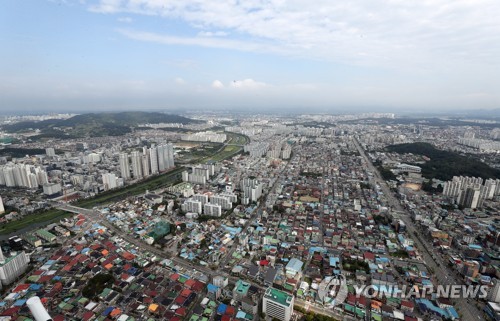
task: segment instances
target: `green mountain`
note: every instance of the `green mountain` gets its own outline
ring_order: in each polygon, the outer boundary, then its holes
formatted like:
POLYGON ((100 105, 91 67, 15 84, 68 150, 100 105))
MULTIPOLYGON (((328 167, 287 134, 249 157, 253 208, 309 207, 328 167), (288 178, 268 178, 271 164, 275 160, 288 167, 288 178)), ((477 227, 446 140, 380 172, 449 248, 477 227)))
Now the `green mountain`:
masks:
POLYGON ((153 112, 118 112, 116 113, 91 113, 78 115, 64 120, 56 119, 37 122, 31 121, 5 125, 2 127, 6 132, 17 133, 37 129, 41 131, 37 138, 68 138, 89 137, 112 136, 120 136, 131 132, 133 128, 141 124, 150 123, 179 123, 183 124, 198 123, 200 121, 187 118, 182 116, 153 112))
POLYGON ((389 151, 402 154, 409 153, 427 156, 431 160, 423 164, 415 164, 422 168, 422 175, 427 178, 435 178, 443 180, 451 180, 453 176, 466 176, 481 177, 485 179, 492 178, 500 178, 500 171, 482 162, 472 155, 464 156, 454 152, 446 151, 437 149, 429 143, 418 142, 412 143, 392 145, 385 148, 389 151))

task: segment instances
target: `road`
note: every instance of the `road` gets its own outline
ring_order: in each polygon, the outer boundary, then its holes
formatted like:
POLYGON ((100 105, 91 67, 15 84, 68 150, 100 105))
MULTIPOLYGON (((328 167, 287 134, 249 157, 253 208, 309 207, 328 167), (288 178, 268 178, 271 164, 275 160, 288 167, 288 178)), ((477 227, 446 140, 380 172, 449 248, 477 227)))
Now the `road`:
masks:
MULTIPOLYGON (((401 205, 387 185, 386 181, 382 179, 378 170, 369 159, 357 140, 353 137, 353 141, 364 160, 368 169, 374 173, 373 181, 380 186, 389 204, 397 212, 393 212, 394 216, 402 220, 405 224, 409 235, 417 235, 417 237, 412 237, 415 245, 427 266, 431 268, 434 272, 435 279, 442 285, 457 284, 461 284, 464 282, 457 278, 454 271, 448 268, 444 262, 438 263, 436 254, 432 252, 433 245, 419 236, 422 232, 416 229, 406 210, 401 205)), ((454 299, 457 310, 464 320, 484 320, 482 312, 475 306, 467 302, 467 299, 461 298, 454 299)))
MULTIPOLYGON (((251 216, 244 225, 242 229, 242 233, 246 232, 251 223, 257 219, 266 203, 268 195, 274 193, 277 183, 278 185, 280 175, 284 172, 291 160, 291 158, 285 165, 277 177, 278 177, 269 191, 265 196, 265 197, 260 200, 259 205, 253 212, 251 216)), ((231 258, 234 252, 237 248, 236 242, 234 242, 227 254, 222 261, 220 265, 222 269, 227 265, 231 258)))

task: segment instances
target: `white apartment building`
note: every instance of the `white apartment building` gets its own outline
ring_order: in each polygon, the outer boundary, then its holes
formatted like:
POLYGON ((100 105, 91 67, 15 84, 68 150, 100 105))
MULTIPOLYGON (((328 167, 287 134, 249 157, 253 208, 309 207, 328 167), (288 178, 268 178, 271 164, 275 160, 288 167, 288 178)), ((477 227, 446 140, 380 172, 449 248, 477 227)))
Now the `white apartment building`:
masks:
POLYGON ((206 204, 205 204, 203 208, 204 210, 204 214, 210 216, 220 217, 222 214, 222 209, 221 205, 208 203, 206 204))
POLYGON ((7 285, 15 281, 17 277, 21 275, 25 272, 29 262, 29 258, 24 251, 18 253, 10 257, 5 258, 0 247, 0 283, 3 285, 7 285))

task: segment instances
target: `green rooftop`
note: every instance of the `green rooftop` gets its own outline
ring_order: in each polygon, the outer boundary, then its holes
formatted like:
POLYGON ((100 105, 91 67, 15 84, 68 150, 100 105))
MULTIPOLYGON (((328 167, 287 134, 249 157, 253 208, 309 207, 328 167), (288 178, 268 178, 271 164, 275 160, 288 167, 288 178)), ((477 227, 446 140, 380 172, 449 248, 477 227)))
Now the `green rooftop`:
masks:
POLYGON ((236 292, 240 294, 245 295, 247 294, 250 287, 250 284, 244 281, 240 280, 239 279, 236 283, 236 292))
POLYGON ((287 293, 271 287, 266 290, 264 297, 280 304, 289 307, 293 299, 293 296, 287 293))

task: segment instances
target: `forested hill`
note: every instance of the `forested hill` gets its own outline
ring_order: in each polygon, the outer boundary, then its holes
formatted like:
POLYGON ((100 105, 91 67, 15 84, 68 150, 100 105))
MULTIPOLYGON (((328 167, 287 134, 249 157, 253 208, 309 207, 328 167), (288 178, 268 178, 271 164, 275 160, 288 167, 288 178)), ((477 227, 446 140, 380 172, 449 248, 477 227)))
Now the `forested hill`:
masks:
POLYGON ((40 133, 39 137, 71 138, 82 137, 117 136, 131 132, 132 128, 145 123, 174 123, 187 124, 201 122, 181 116, 154 112, 118 112, 116 113, 94 113, 82 114, 66 119, 53 119, 37 122, 31 121, 5 125, 3 126, 3 130, 12 133, 27 131, 38 129, 40 133))
POLYGON ((414 143, 391 145, 386 147, 387 151, 403 154, 408 153, 427 156, 431 160, 422 165, 416 164, 422 168, 422 175, 427 178, 435 178, 443 180, 450 180, 454 176, 466 176, 481 177, 485 179, 490 178, 500 178, 500 171, 480 161, 475 156, 464 156, 454 152, 446 151, 437 149, 429 143, 418 142, 414 143))

